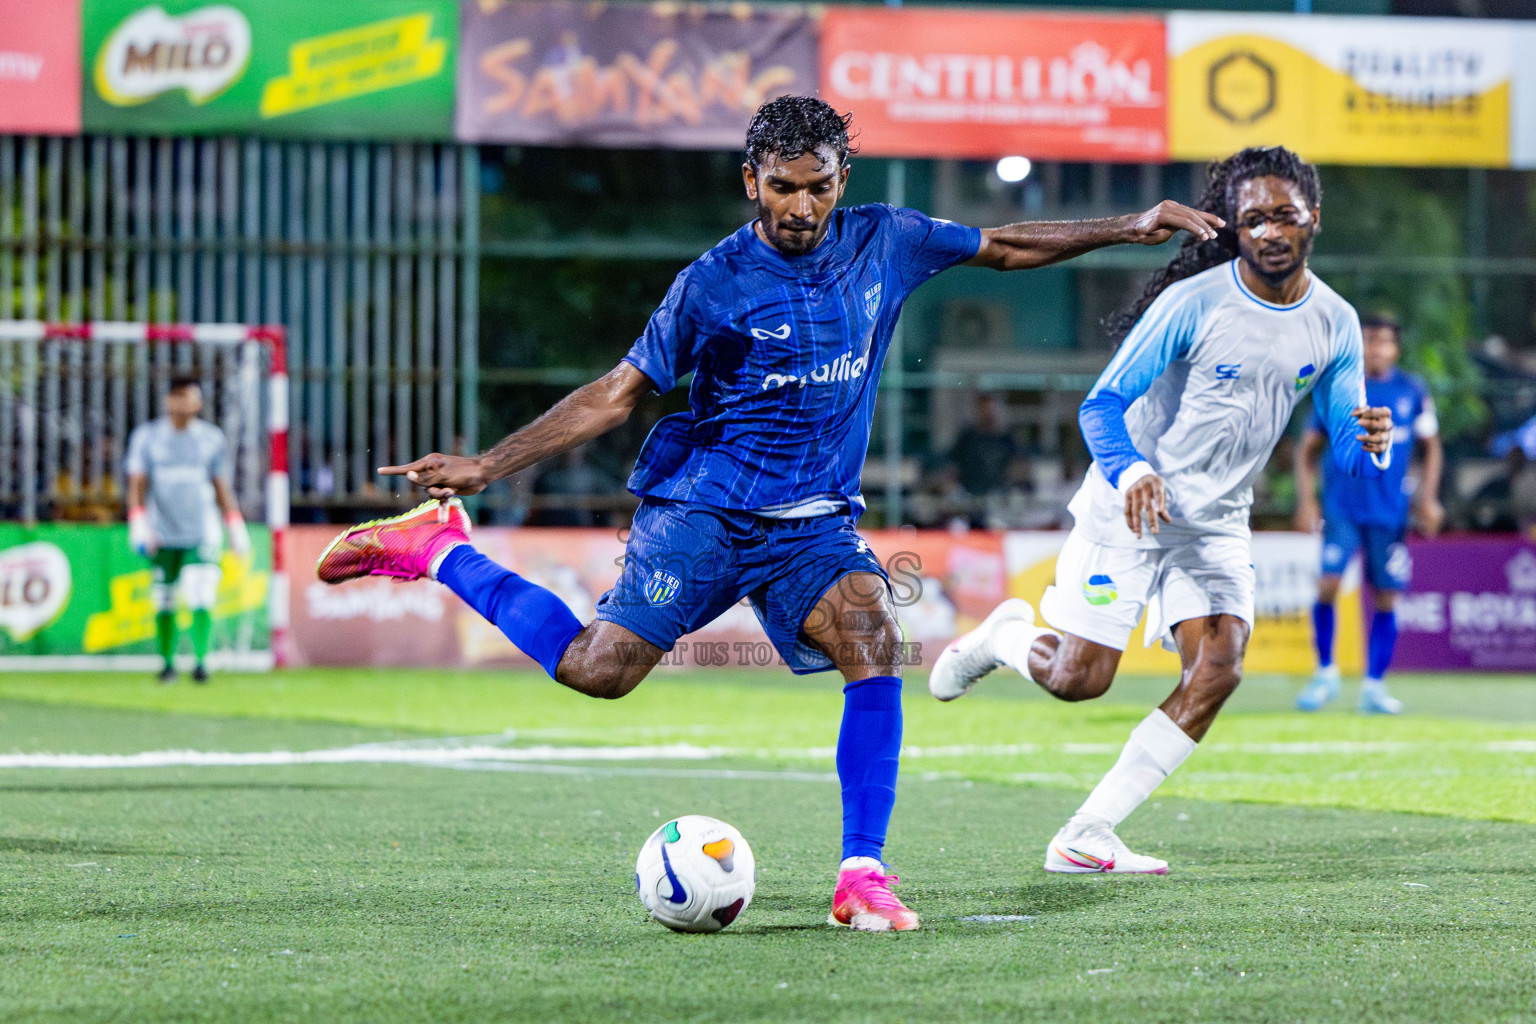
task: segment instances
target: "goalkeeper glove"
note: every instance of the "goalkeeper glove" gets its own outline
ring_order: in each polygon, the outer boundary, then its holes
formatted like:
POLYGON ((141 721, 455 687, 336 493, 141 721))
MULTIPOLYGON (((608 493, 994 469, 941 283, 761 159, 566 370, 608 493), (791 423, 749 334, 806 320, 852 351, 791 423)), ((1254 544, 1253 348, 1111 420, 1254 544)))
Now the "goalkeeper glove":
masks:
POLYGON ((146 511, 143 506, 130 508, 128 515, 129 537, 130 548, 140 556, 147 557, 154 555, 158 547, 158 541, 148 523, 146 511))
POLYGON ((230 549, 238 558, 245 559, 250 555, 252 545, 247 527, 240 512, 233 508, 225 515, 225 523, 230 549))

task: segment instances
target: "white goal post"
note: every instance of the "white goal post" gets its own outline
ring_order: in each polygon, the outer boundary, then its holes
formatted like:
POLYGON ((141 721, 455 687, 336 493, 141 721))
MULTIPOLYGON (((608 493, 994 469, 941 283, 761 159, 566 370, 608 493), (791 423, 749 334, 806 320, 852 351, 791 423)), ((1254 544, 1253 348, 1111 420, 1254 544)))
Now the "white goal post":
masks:
POLYGON ((35 524, 41 510, 64 514, 93 502, 98 510, 122 499, 126 484, 121 478, 123 447, 131 428, 157 415, 161 392, 172 375, 192 374, 207 382, 206 416, 223 427, 231 443, 237 499, 248 513, 263 517, 272 534, 272 572, 267 600, 273 664, 286 663, 289 615, 285 535, 289 520, 288 381, 284 327, 233 323, 156 324, 113 321, 67 324, 30 320, 0 320, 0 516, 35 524), (264 370, 266 388, 258 386, 264 370))

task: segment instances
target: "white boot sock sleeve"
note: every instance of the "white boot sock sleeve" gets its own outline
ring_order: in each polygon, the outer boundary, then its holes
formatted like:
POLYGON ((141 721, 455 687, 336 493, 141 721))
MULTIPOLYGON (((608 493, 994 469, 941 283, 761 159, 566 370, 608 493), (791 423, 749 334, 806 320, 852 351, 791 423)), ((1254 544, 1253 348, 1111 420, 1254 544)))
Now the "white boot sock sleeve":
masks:
POLYGON ((1032 679, 1028 663, 1029 653, 1035 640, 1042 635, 1058 635, 1052 630, 1020 621, 1007 621, 997 627, 991 639, 992 653, 997 660, 1018 672, 1027 679, 1032 679))
POLYGON ((1146 800, 1162 781, 1187 759, 1197 746, 1161 709, 1156 709, 1134 728, 1117 762, 1095 788, 1077 813, 1106 821, 1113 828, 1146 800))

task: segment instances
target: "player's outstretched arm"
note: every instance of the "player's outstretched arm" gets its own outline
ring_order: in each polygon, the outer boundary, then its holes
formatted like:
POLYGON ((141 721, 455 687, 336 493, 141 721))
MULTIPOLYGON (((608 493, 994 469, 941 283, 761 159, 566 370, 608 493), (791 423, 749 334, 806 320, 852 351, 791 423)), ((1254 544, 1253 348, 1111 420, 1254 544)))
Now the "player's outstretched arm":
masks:
POLYGON ((1225 222, 1216 215, 1166 200, 1141 213, 1091 220, 1047 222, 1025 222, 982 230, 982 240, 977 253, 967 264, 1001 270, 1033 269, 1069 259, 1102 247, 1119 244, 1159 245, 1181 231, 1187 231, 1201 240, 1212 240, 1225 222))
POLYGON ((643 395, 654 387, 648 377, 630 363, 624 362, 603 377, 572 392, 534 422, 503 439, 490 450, 478 456, 428 455, 407 465, 381 467, 378 472, 384 475, 402 475, 436 499, 478 493, 491 483, 593 439, 623 423, 643 395))

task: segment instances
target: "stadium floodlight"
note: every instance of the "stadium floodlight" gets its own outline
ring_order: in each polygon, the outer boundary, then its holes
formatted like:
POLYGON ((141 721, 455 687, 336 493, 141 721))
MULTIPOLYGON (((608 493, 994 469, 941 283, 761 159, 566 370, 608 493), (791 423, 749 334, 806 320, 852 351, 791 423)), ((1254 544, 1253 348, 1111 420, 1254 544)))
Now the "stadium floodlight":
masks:
POLYGON ((1005 183, 1013 184, 1024 181, 1032 171, 1032 163, 1028 157, 1017 155, 1011 155, 999 159, 996 165, 995 172, 998 178, 1005 183))
POLYGON ((234 323, 156 324, 108 321, 63 324, 32 320, 0 320, 0 379, 11 379, 15 389, 0 387, 0 450, 16 455, 0 460, 0 501, 14 505, 24 521, 36 521, 40 501, 59 511, 74 503, 120 502, 126 491, 122 471, 123 446, 133 427, 157 414, 159 395, 153 388, 179 373, 191 373, 203 380, 208 418, 223 428, 231 449, 234 496, 249 512, 262 511, 272 537, 272 569, 267 600, 273 665, 285 664, 289 615, 285 554, 290 492, 288 441, 289 404, 285 328, 234 323))

